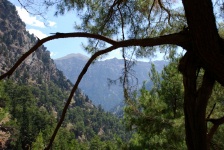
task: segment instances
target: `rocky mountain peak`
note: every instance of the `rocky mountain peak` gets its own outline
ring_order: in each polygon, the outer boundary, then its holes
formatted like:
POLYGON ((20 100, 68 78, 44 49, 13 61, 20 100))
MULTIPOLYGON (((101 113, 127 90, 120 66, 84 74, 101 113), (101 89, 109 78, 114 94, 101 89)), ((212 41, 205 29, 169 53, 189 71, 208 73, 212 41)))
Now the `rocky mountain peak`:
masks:
POLYGON ((69 54, 63 57, 62 57, 54 60, 59 60, 70 59, 74 58, 75 59, 79 59, 85 61, 86 61, 90 58, 80 53, 72 53, 70 54, 69 54))

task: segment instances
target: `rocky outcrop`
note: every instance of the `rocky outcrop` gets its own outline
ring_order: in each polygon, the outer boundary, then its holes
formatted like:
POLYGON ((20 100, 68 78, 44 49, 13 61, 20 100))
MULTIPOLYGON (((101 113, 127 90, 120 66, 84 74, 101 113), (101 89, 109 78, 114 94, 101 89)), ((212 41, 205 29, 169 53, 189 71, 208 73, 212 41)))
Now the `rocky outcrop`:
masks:
MULTIPOLYGON (((26 52, 37 42, 37 38, 33 35, 29 34, 26 30, 25 25, 19 17, 16 10, 15 6, 6 0, 0 0, 0 59, 0 74, 5 73, 9 68, 13 66, 16 61, 26 52)), ((28 57, 22 65, 20 65, 13 75, 12 78, 16 79, 19 82, 25 82, 35 84, 48 83, 46 82, 52 81, 59 85, 63 85, 64 89, 69 89, 70 85, 71 85, 63 75, 62 72, 57 69, 53 61, 50 57, 50 53, 46 47, 42 46, 33 53, 33 54, 28 57)))

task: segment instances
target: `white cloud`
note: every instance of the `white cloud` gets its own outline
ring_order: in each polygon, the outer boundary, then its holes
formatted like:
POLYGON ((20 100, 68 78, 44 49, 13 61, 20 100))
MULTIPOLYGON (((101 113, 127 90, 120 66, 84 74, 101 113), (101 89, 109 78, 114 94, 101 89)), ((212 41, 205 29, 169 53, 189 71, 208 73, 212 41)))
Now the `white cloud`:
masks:
MULTIPOLYGON (((23 22, 25 22, 25 24, 32 26, 43 28, 45 28, 46 27, 44 22, 39 20, 37 20, 39 19, 35 16, 30 15, 24 8, 17 6, 16 5, 16 9, 19 15, 23 22)), ((51 27, 56 25, 56 23, 52 21, 47 21, 47 25, 49 25, 51 27)))
POLYGON ((52 57, 56 55, 57 55, 57 53, 51 52, 50 53, 51 58, 52 57))
POLYGON ((39 27, 43 28, 45 27, 44 22, 39 21, 37 18, 38 17, 32 16, 24 9, 20 7, 16 6, 16 8, 20 17, 22 20, 24 22, 28 25, 39 27))
POLYGON ((48 36, 39 30, 33 29, 27 29, 31 35, 32 34, 33 34, 40 39, 47 37, 48 36))
POLYGON ((122 54, 120 49, 116 50, 115 50, 109 53, 104 59, 104 60, 107 59, 114 59, 112 58, 122 59, 122 54))
POLYGON ((50 21, 49 20, 47 25, 51 27, 55 26, 56 24, 56 22, 50 21))

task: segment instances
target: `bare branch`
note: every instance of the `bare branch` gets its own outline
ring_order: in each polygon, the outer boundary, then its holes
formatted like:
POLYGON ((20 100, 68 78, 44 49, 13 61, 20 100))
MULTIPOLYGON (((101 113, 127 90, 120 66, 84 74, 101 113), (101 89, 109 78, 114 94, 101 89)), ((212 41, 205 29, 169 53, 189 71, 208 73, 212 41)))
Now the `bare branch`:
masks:
POLYGON ((155 1, 157 0, 153 0, 153 2, 151 8, 150 8, 148 17, 149 25, 150 27, 150 23, 151 13, 155 4, 155 1))
POLYGON ((135 39, 126 40, 118 42, 117 44, 119 44, 119 48, 120 47, 136 46, 149 47, 163 45, 175 45, 180 46, 187 50, 190 40, 190 39, 187 32, 180 32, 178 33, 177 33, 161 36, 153 38, 135 39))
POLYGON ((224 117, 222 117, 218 119, 207 119, 207 121, 213 123, 213 125, 210 130, 208 134, 207 135, 207 139, 208 143, 210 143, 213 137, 213 136, 217 130, 220 125, 223 124, 224 124, 224 117))
POLYGON ((105 27, 106 25, 112 17, 114 12, 114 8, 115 6, 119 7, 120 5, 123 1, 124 0, 115 0, 111 6, 110 7, 107 15, 104 21, 104 23, 101 28, 101 32, 105 27))
POLYGON ((172 25, 170 22, 171 13, 170 12, 167 8, 164 7, 161 1, 162 0, 158 0, 159 5, 161 8, 161 9, 165 10, 168 15, 168 23, 171 27, 172 25))
POLYGON ((207 120, 208 120, 213 112, 216 105, 216 102, 213 106, 213 107, 208 116, 207 115, 207 120))
POLYGON ((17 62, 14 65, 11 69, 4 74, 0 76, 0 80, 1 80, 7 77, 9 78, 19 65, 32 53, 36 50, 44 43, 55 39, 63 38, 76 37, 80 37, 93 38, 101 40, 113 45, 115 45, 117 42, 103 36, 95 34, 85 33, 79 32, 75 32, 77 33, 55 33, 54 35, 46 37, 46 38, 39 40, 37 42, 31 49, 21 56, 17 62))
POLYGON ((207 119, 207 121, 213 123, 215 125, 219 125, 224 124, 224 117, 220 117, 222 118, 214 119, 207 119))
POLYGON ((26 11, 27 12, 32 15, 36 15, 40 16, 44 19, 46 20, 46 19, 43 14, 45 12, 40 12, 33 7, 32 8, 31 6, 32 10, 36 11, 34 13, 28 10, 27 6, 22 3, 21 0, 18 0, 19 4, 20 2, 21 7, 25 9, 26 11))

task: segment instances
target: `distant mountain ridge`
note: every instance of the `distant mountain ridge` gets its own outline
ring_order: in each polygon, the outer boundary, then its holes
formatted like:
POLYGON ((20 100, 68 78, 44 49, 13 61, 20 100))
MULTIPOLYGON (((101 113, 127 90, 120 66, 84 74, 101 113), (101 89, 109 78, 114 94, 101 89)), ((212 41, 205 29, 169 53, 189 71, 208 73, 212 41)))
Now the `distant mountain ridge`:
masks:
MULTIPOLYGON (((108 111, 118 105, 123 99, 123 91, 122 87, 119 82, 119 79, 122 75, 123 67, 124 67, 122 59, 112 58, 114 59, 101 60, 96 62, 90 66, 87 72, 80 83, 79 88, 85 92, 95 105, 102 105, 103 108, 108 111), (109 85, 109 80, 117 80, 116 84, 109 85)), ((68 79, 74 83, 86 62, 88 57, 81 54, 70 54, 66 56, 55 60, 54 61, 58 69, 62 71, 68 79)), ((132 70, 131 72, 133 76, 134 85, 139 84, 136 86, 141 87, 143 82, 149 80, 148 73, 151 67, 151 63, 145 62, 137 61, 135 65, 131 68, 132 70), (135 77, 139 79, 135 81, 135 77)), ((166 61, 154 61, 157 71, 161 71, 167 63, 166 61)))
POLYGON ((90 58, 80 53, 72 53, 70 54, 69 54, 63 57, 56 59, 59 60, 67 59, 75 57, 83 60, 87 60, 90 58))

